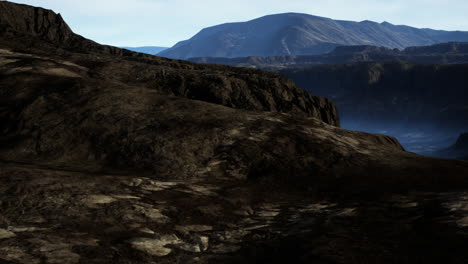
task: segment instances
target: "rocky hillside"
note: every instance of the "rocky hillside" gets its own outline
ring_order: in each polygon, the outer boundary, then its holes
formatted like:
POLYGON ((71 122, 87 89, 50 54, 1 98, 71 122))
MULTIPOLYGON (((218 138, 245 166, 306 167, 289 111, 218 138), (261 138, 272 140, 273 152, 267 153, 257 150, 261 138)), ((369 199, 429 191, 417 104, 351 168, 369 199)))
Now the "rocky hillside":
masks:
POLYGON ((222 104, 230 107, 254 110, 302 113, 306 116, 316 117, 332 125, 340 125, 335 106, 326 99, 316 97, 296 87, 292 82, 277 74, 251 70, 243 70, 227 67, 203 66, 185 62, 168 60, 109 46, 103 46, 74 34, 63 21, 60 15, 55 15, 52 11, 4 2, 0 2, 0 10, 5 10, 0 15, 1 34, 0 44, 11 47, 17 50, 37 49, 40 53, 48 54, 65 55, 69 51, 76 53, 87 53, 86 58, 90 59, 87 65, 91 72, 104 74, 129 83, 167 92, 177 95, 199 100, 222 104), (120 56, 130 58, 118 63, 117 68, 114 58, 99 58, 89 55, 93 53, 120 56))
POLYGON ((118 79, 124 79, 128 82, 135 83, 189 98, 223 104, 229 107, 268 111, 295 112, 325 120, 328 124, 339 125, 339 120, 334 105, 328 100, 313 96, 296 87, 292 82, 276 74, 268 74, 258 71, 233 69, 228 67, 221 67, 201 66, 189 63, 172 61, 113 47, 103 46, 74 34, 70 30, 59 15, 47 10, 18 5, 13 5, 7 2, 1 2, 0 7, 8 11, 3 13, 0 22, 3 29, 3 37, 0 41, 12 46, 9 37, 19 35, 18 39, 12 40, 16 43, 15 50, 26 49, 31 46, 40 48, 48 54, 65 54, 67 49, 80 53, 96 53, 110 55, 115 55, 141 59, 140 61, 122 62, 120 67, 113 67, 114 61, 103 59, 90 66, 93 72, 100 72, 111 75, 118 79), (31 18, 36 24, 28 27, 25 19, 17 20, 18 16, 31 18), (36 42, 35 37, 41 38, 42 42, 36 42), (42 15, 39 19, 35 14, 42 15))
POLYGON ((458 31, 446 31, 427 29, 420 29, 407 26, 397 26, 387 22, 379 23, 368 21, 357 22, 336 20, 304 14, 289 13, 266 16, 246 22, 222 24, 204 29, 190 39, 178 43, 173 47, 158 54, 170 58, 186 59, 196 57, 225 57, 229 58, 255 56, 302 55, 311 55, 328 53, 338 46, 363 45, 383 46, 389 48, 397 48, 401 49, 412 46, 421 46, 453 41, 468 41, 468 32, 458 31))
POLYGON ((238 58, 220 58, 212 57, 192 58, 188 59, 193 62, 201 63, 220 64, 230 65, 240 67, 262 68, 276 70, 286 68, 299 68, 313 65, 328 64, 340 64, 362 62, 406 61, 411 62, 445 64, 464 64, 468 63, 468 42, 452 42, 428 46, 409 47, 403 50, 372 46, 341 46, 336 48, 330 53, 319 55, 289 55, 279 56, 259 57, 255 56, 238 58))
MULTIPOLYGON (((175 178, 198 177, 215 174, 211 177, 245 178, 257 177, 263 174, 287 175, 289 170, 298 171, 294 174, 300 177, 322 171, 327 174, 330 167, 340 168, 352 160, 337 157, 356 151, 365 153, 371 149, 394 152, 403 150, 398 142, 392 138, 378 135, 363 134, 342 130, 300 113, 293 115, 264 112, 251 112, 226 107, 214 99, 211 103, 174 96, 172 91, 154 89, 136 72, 149 75, 154 66, 117 59, 109 61, 82 60, 82 56, 70 57, 65 60, 55 57, 14 52, 4 49, 0 53, 1 63, 0 73, 2 127, 0 157, 5 160, 49 162, 63 166, 71 166, 112 169, 135 169, 150 171, 160 177, 175 178), (307 169, 301 167, 311 162, 321 164, 317 167, 312 165, 307 169), (337 143, 336 147, 326 145, 337 143)), ((179 72, 189 87, 193 85, 202 91, 210 92, 210 86, 198 86, 197 79, 188 77, 179 72)), ((153 79, 155 87, 164 80, 153 79)), ((152 70, 157 77, 158 70, 152 70)))
POLYGON ((388 136, 345 130, 338 127, 333 105, 328 101, 307 94, 279 75, 261 71, 191 63, 164 59, 103 46, 73 35, 55 14, 46 10, 1 1, 2 13, 0 43, 0 242, 0 263, 65 263, 287 263, 349 263, 349 259, 370 263, 397 263, 402 261, 432 263, 467 262, 466 246, 468 162, 428 158, 405 152, 397 140, 388 136), (48 21, 58 21, 40 30, 19 27, 24 21, 45 21, 34 14, 47 14, 48 21), (61 36, 68 35, 73 43, 51 37, 47 29, 63 27, 66 32, 54 31, 61 36))

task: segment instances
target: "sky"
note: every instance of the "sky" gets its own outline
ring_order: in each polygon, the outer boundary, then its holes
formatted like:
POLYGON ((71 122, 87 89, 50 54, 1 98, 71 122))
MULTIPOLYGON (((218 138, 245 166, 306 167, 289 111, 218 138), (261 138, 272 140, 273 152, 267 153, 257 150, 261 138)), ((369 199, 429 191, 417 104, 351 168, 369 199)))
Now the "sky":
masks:
POLYGON ((378 22, 386 21, 398 25, 402 24, 422 28, 468 31, 468 0, 231 0, 227 1, 223 0, 10 0, 11 2, 22 3, 51 9, 61 14, 75 33, 103 44, 118 46, 161 46, 170 47, 179 41, 190 38, 204 28, 222 23, 246 21, 269 14, 292 12, 304 13, 336 19, 357 21, 370 20, 378 22))

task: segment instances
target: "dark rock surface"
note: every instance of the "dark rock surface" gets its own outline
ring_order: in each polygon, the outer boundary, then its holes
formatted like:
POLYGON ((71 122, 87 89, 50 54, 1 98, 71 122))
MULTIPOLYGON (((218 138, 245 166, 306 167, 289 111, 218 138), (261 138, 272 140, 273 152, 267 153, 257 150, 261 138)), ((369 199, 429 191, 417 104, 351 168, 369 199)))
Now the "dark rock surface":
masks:
POLYGON ((0 262, 33 264, 50 263, 115 263, 119 264, 164 263, 355 263, 466 263, 468 256, 466 251, 468 195, 466 191, 422 192, 397 193, 367 197, 357 192, 353 195, 333 197, 324 193, 281 192, 277 189, 265 189, 240 183, 177 181, 162 181, 134 175, 97 174, 41 168, 36 166, 0 163, 0 209, 0 262))
POLYGON ((341 46, 336 48, 330 53, 319 55, 288 55, 280 56, 258 57, 226 58, 205 57, 199 58, 189 58, 190 61, 199 63, 222 64, 243 67, 260 68, 276 70, 286 68, 298 68, 322 64, 340 64, 362 62, 406 61, 413 62, 443 64, 459 64, 468 63, 468 42, 451 42, 429 46, 410 47, 403 50, 372 46, 341 46))
POLYGON ((412 46, 421 46, 453 41, 468 41, 468 32, 460 31, 446 31, 427 29, 420 29, 407 26, 397 26, 386 22, 380 23, 369 21, 356 22, 336 20, 304 14, 290 13, 270 15, 246 22, 222 24, 204 29, 190 39, 178 43, 173 47, 158 54, 170 58, 186 59, 196 57, 225 57, 230 58, 252 56, 303 55, 311 55, 328 53, 338 46, 361 45, 369 45, 403 49, 412 46))
POLYGON ((118 263, 334 263, 442 263, 466 263, 468 162, 428 158, 405 152, 397 140, 388 136, 345 130, 322 121, 332 113, 313 102, 320 98, 309 96, 275 73, 172 61, 92 44, 89 52, 76 41, 77 49, 26 32, 14 32, 10 29, 0 39, 0 258, 1 263, 118 263), (274 101, 277 112, 260 111, 274 101), (244 88, 235 88, 234 81, 245 82, 244 88), (262 104, 257 106, 249 98, 250 93, 262 104), (219 84, 230 79, 231 87, 219 84), (325 113, 314 114, 306 109, 325 113))

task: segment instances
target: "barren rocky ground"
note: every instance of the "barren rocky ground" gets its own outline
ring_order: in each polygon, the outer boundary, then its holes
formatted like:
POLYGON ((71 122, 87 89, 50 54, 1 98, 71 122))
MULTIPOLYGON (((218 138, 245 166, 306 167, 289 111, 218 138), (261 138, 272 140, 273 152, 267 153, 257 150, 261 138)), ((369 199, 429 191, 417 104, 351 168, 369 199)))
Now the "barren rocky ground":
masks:
POLYGON ((132 175, 117 175, 67 171, 22 164, 1 163, 0 257, 4 263, 231 263, 425 263, 467 263, 466 244, 468 220, 468 192, 413 192, 389 194, 369 199, 355 195, 345 197, 309 192, 271 192, 255 184, 197 181, 164 181, 132 175))
POLYGON ((395 138, 341 129, 334 105, 328 100, 310 95, 279 75, 255 70, 196 64, 153 57, 100 45, 73 34, 60 17, 51 11, 5 2, 0 4, 0 71, 0 263, 312 263, 467 263, 468 162, 429 158, 406 152, 395 138))

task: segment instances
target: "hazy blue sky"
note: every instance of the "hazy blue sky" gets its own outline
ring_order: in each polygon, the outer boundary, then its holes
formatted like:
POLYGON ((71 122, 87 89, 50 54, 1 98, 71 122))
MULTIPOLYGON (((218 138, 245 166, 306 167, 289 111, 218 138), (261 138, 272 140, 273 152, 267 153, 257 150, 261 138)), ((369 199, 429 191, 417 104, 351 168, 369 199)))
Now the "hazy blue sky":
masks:
POLYGON ((227 1, 223 0, 13 0, 13 2, 22 3, 48 8, 60 13, 75 32, 98 42, 119 46, 171 46, 180 40, 188 39, 203 28, 221 23, 243 21, 274 13, 295 12, 305 13, 337 19, 358 21, 371 20, 378 22, 388 21, 394 24, 404 24, 417 27, 427 27, 436 29, 459 30, 468 31, 468 0, 231 0, 227 1))

